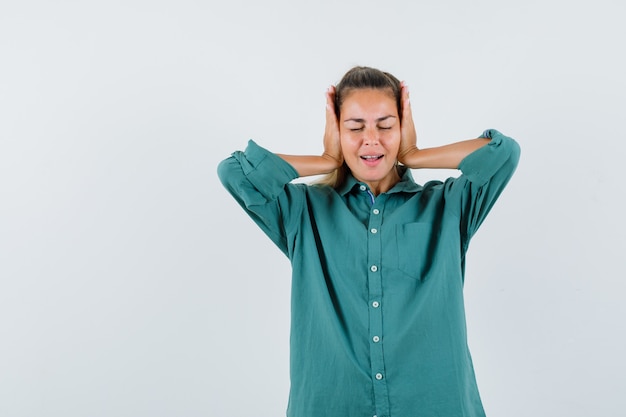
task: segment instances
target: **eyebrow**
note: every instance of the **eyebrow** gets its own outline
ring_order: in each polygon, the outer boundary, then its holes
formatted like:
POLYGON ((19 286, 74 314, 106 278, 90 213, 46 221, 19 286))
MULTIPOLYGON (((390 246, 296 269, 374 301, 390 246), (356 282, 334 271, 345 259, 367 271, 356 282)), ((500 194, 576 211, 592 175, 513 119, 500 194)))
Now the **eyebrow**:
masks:
MULTIPOLYGON (((365 121, 364 119, 356 118, 349 118, 351 119, 346 119, 345 118, 344 123, 352 121, 355 122, 361 123, 365 123, 365 121)), ((380 122, 385 120, 389 118, 395 118, 397 117, 392 115, 388 115, 386 116, 381 117, 377 119, 376 118, 376 122, 380 122)))

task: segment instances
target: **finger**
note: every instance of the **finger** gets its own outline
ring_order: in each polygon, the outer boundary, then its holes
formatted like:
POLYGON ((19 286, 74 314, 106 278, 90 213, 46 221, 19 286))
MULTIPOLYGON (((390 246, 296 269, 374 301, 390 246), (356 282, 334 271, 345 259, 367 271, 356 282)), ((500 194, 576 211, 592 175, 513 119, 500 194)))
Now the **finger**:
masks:
POLYGON ((331 85, 327 88, 326 93, 326 106, 327 110, 335 111, 335 104, 334 106, 335 98, 335 87, 331 85))
POLYGON ((401 93, 402 105, 403 113, 407 112, 406 111, 406 110, 410 110, 410 94, 408 85, 403 81, 401 84, 401 93))
POLYGON ((404 122, 413 123, 412 117, 412 113, 410 101, 410 94, 408 85, 404 81, 401 83, 402 87, 401 93, 402 103, 402 118, 404 122))
POLYGON ((335 109, 335 87, 331 85, 326 92, 326 115, 327 123, 330 122, 335 125, 337 124, 337 121, 335 109))

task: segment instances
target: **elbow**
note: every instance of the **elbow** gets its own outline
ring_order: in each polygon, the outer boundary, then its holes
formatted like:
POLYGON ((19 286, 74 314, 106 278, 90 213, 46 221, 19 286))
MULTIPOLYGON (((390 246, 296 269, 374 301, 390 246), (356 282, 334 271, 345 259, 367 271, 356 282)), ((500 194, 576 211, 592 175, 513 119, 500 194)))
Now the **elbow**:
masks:
POLYGON ((232 169, 233 159, 234 158, 230 157, 223 160, 218 164, 217 169, 217 175, 219 179, 224 186, 227 186, 229 178, 232 178, 232 169))
POLYGON ((518 164, 520 159, 521 153, 521 148, 518 142, 513 139, 509 138, 510 140, 509 147, 510 145, 510 155, 508 161, 516 167, 518 164))
POLYGON ((519 161, 521 152, 521 148, 519 144, 516 140, 501 133, 495 130, 489 130, 490 134, 491 140, 488 145, 494 147, 499 149, 503 156, 506 155, 505 157, 507 162, 516 166, 519 161))

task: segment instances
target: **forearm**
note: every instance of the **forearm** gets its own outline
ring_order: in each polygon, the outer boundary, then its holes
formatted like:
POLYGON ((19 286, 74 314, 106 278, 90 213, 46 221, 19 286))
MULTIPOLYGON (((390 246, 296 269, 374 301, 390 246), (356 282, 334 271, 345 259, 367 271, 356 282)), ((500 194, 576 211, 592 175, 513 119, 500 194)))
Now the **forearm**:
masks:
POLYGON ((275 154, 288 163, 297 171, 299 176, 302 177, 326 174, 331 172, 338 168, 341 164, 340 162, 327 155, 318 156, 310 155, 303 156, 301 155, 295 155, 275 154))
POLYGON ((476 150, 489 143, 490 139, 486 138, 478 138, 458 142, 438 147, 419 149, 416 148, 402 156, 400 162, 409 168, 416 169, 422 168, 441 169, 458 169, 459 165, 464 158, 476 150))

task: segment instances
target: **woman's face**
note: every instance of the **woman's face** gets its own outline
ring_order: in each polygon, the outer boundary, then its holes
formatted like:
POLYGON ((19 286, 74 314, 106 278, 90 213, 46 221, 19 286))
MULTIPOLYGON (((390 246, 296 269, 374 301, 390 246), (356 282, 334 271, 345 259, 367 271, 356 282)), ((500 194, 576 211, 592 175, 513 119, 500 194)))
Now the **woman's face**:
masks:
POLYGON ((390 189, 400 179, 396 169, 396 164, 401 138, 400 119, 398 113, 396 102, 390 89, 358 89, 348 93, 341 106, 339 123, 341 146, 344 159, 356 179, 369 185, 371 190, 377 195, 390 189))

